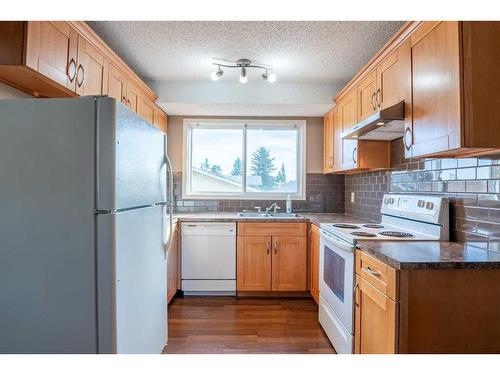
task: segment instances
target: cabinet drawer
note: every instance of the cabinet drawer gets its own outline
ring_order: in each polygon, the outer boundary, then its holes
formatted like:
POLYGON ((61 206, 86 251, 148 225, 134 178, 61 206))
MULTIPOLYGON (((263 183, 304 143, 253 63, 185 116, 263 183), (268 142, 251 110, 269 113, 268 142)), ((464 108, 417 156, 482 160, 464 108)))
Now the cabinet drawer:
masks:
POLYGON ((397 275, 397 270, 374 258, 358 250, 356 252, 356 273, 380 291, 395 301, 397 301, 399 296, 398 294, 397 275))
POLYGON ((238 222, 238 230, 237 232, 238 236, 294 236, 303 237, 307 236, 307 223, 272 222, 249 222, 251 223, 243 222, 238 222))

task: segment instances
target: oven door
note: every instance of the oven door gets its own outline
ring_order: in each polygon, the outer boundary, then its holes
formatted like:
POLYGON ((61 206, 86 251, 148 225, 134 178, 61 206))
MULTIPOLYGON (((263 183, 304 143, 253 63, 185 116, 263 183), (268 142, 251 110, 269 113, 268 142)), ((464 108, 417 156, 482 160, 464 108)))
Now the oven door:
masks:
POLYGON ((320 295, 328 304, 338 317, 348 332, 353 334, 353 294, 354 272, 354 254, 355 246, 344 241, 333 235, 321 229, 320 246, 320 295))

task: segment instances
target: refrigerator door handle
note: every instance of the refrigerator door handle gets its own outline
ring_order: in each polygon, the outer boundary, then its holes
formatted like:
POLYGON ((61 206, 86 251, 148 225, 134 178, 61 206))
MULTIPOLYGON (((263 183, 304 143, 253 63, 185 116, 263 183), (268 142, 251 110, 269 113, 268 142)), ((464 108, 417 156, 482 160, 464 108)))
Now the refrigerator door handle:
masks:
POLYGON ((168 190, 167 194, 168 196, 168 192, 170 193, 170 197, 166 196, 167 201, 172 203, 174 199, 173 194, 173 170, 171 162, 168 156, 166 154, 165 157, 167 166, 166 177, 168 181, 166 181, 168 184, 168 190))
POLYGON ((165 205, 165 207, 168 207, 169 211, 169 236, 166 246, 165 244, 164 255, 165 260, 167 257, 167 252, 172 242, 173 230, 173 204, 170 202, 165 205))
POLYGON ((166 182, 166 186, 168 186, 167 197, 166 196, 167 201, 167 205, 169 210, 169 237, 166 246, 164 250, 164 254, 165 260, 167 257, 167 252, 170 246, 172 241, 173 229, 173 199, 174 201, 173 192, 173 170, 171 162, 168 156, 165 153, 165 160, 167 165, 166 176, 167 181, 166 182))

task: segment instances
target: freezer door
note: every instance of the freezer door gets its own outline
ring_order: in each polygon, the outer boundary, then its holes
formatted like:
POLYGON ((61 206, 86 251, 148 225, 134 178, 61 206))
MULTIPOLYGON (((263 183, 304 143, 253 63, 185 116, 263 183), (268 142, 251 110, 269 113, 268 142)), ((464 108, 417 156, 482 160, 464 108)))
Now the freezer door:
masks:
POLYGON ((168 217, 167 206, 160 205, 152 207, 121 212, 116 214, 98 215, 98 249, 97 253, 98 271, 98 333, 100 353, 119 353, 156 354, 161 353, 166 343, 167 302, 166 297, 166 271, 165 246, 168 239, 165 234, 168 230, 168 217))
POLYGON ((98 179, 96 208, 102 211, 111 211, 144 206, 167 201, 166 190, 167 167, 166 162, 166 139, 164 133, 143 119, 119 102, 111 98, 103 97, 97 99, 97 145, 97 171, 98 179))

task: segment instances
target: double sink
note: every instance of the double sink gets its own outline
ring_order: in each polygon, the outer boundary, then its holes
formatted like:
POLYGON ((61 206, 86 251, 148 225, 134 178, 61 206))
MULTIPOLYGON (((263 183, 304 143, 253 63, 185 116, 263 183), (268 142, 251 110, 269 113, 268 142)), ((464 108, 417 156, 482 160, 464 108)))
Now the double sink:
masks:
POLYGON ((275 213, 269 212, 270 213, 262 212, 240 212, 239 214, 238 212, 238 217, 247 218, 278 218, 282 219, 291 218, 296 218, 301 216, 295 213, 282 213, 284 212, 279 213, 279 212, 275 213))

